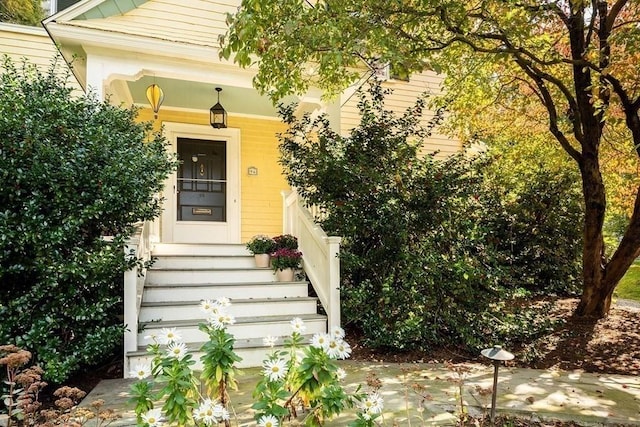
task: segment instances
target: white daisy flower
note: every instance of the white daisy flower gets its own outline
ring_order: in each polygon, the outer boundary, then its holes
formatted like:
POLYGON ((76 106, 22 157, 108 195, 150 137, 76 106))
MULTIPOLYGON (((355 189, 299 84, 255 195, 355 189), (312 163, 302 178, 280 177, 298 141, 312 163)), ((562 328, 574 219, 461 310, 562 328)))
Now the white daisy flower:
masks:
POLYGON ((148 364, 136 364, 134 369, 129 372, 130 376, 136 378, 140 380, 146 378, 151 375, 151 366, 148 364))
POLYGON ((278 339, 278 337, 274 337, 274 336, 269 335, 263 338, 263 342, 264 346, 273 348, 275 345, 278 339))
POLYGON ((292 328, 294 332, 300 333, 300 334, 306 330, 306 327, 302 319, 298 317, 292 319, 290 323, 292 328))
POLYGON ((338 353, 337 359, 346 359, 350 357, 352 350, 350 346, 346 341, 340 340, 338 343, 337 353, 338 353))
POLYGON ((166 345, 172 343, 178 342, 182 340, 182 338, 176 328, 163 328, 160 333, 158 338, 160 343, 166 345))
POLYGON ((202 300, 200 304, 200 310, 206 314, 210 314, 213 308, 214 308, 214 304, 212 301, 208 300, 202 300))
POLYGON ((194 410, 194 420, 203 422, 207 426, 216 424, 223 420, 224 412, 224 408, 216 401, 207 398, 202 402, 198 408, 194 410))
POLYGON ((152 409, 145 413, 141 415, 142 420, 150 427, 158 427, 163 425, 161 409, 157 407, 156 409, 152 409))
POLYGON ((236 321, 234 316, 227 314, 225 316, 225 324, 230 325, 236 324, 235 323, 236 321))
POLYGON ((377 393, 370 393, 367 397, 361 404, 361 408, 365 414, 378 414, 382 412, 383 406, 383 400, 381 396, 377 393))
POLYGON ((268 360, 263 363, 263 374, 272 382, 277 381, 282 379, 286 376, 288 368, 287 368, 285 360, 281 359, 276 360, 268 360))
POLYGON ((311 339, 311 341, 310 345, 313 347, 318 348, 325 349, 328 347, 331 337, 329 334, 323 333, 315 333, 311 339))
POLYGON ((211 425, 212 421, 207 419, 207 413, 206 408, 203 408, 202 405, 200 407, 196 408, 193 409, 192 415, 194 420, 199 423, 203 423, 206 425, 211 425))
POLYGON ((337 339, 342 339, 345 337, 345 333, 344 329, 339 326, 335 326, 331 328, 331 336, 337 339))
POLYGON ((144 340, 153 340, 155 343, 157 340, 157 336, 155 334, 152 334, 144 336, 144 340))
POLYGON ((340 341, 335 339, 330 339, 326 347, 325 346, 325 351, 329 357, 333 359, 337 359, 340 355, 340 341))
POLYGON ((168 357, 171 357, 176 359, 181 360, 185 357, 187 353, 187 349, 185 344, 183 343, 171 343, 167 348, 167 353, 168 357))
POLYGON ((224 329, 227 325, 235 323, 235 318, 232 316, 222 312, 221 312, 216 315, 209 318, 209 322, 214 329, 219 330, 224 329))
POLYGON ((231 304, 231 302, 229 298, 225 297, 220 297, 216 299, 216 301, 217 305, 221 307, 229 307, 231 304))
POLYGON ((223 421, 229 420, 230 419, 230 415, 228 410, 221 405, 217 404, 216 408, 219 408, 219 412, 216 411, 216 415, 217 414, 219 413, 218 418, 222 420, 223 421))
POLYGON ((336 371, 336 376, 339 381, 341 381, 345 379, 347 375, 346 371, 342 368, 338 368, 336 371))
POLYGON ((266 415, 261 417, 258 421, 258 426, 261 427, 278 427, 279 425, 278 420, 275 416, 271 415, 266 415))

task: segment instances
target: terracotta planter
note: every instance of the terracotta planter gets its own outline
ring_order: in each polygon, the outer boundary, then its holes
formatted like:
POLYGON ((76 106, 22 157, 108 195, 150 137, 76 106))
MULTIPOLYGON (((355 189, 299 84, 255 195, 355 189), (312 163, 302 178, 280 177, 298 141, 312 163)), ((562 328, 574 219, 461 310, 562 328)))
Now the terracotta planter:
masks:
POLYGON ((263 268, 268 268, 270 263, 270 255, 268 254, 254 254, 255 263, 256 267, 263 268))
POLYGON ((277 281, 285 282, 289 282, 293 281, 294 277, 294 269, 290 268, 286 268, 288 269, 280 270, 276 270, 276 273, 275 271, 277 281))

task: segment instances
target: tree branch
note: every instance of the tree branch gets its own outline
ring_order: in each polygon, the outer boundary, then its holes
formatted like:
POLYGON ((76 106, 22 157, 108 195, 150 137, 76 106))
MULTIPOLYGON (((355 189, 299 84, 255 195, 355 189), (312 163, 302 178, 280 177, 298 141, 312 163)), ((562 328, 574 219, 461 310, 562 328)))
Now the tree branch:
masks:
POLYGON ((582 164, 582 158, 581 153, 574 148, 564 134, 558 127, 558 119, 557 110, 552 97, 541 76, 537 74, 537 72, 531 68, 529 64, 521 60, 515 60, 523 70, 535 83, 543 100, 543 104, 549 113, 549 130, 556 138, 563 148, 578 164, 582 164))
POLYGON ((606 74, 601 77, 609 83, 620 100, 625 116, 627 126, 631 132, 635 151, 640 157, 640 118, 638 115, 640 108, 640 98, 638 98, 634 101, 631 101, 627 93, 624 89, 621 82, 616 78, 610 74, 606 74))
POLYGON ((609 33, 613 28, 616 19, 623 8, 627 4, 628 0, 617 0, 611 7, 608 15, 606 19, 606 26, 609 33))
POLYGON ((596 20, 595 17, 595 12, 597 9, 597 4, 598 0, 592 0, 591 5, 594 15, 591 20, 589 26, 586 38, 585 39, 585 50, 583 54, 586 54, 586 51, 591 42, 591 38, 593 34, 596 20))

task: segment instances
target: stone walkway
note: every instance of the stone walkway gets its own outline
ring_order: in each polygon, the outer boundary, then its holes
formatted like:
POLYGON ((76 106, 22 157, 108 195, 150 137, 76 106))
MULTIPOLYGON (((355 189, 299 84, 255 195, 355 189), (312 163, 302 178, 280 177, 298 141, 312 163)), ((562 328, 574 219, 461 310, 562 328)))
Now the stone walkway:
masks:
MULTIPOLYGON (((640 378, 628 376, 511 368, 502 367, 499 372, 497 413, 516 414, 531 420, 572 420, 584 425, 640 425, 640 378)), ((348 391, 353 391, 361 383, 366 391, 366 377, 372 373, 380 379, 382 386, 379 392, 384 399, 384 426, 452 425, 460 412, 459 385, 460 376, 442 365, 424 364, 376 364, 346 361, 341 364, 348 374, 345 383, 348 391)), ((489 413, 491 396, 478 390, 491 388, 493 379, 493 367, 469 363, 470 371, 465 374, 462 387, 465 409, 473 414, 489 413)), ((97 399, 105 399, 106 407, 114 409, 123 417, 110 426, 135 426, 135 417, 131 407, 127 404, 130 380, 104 380, 85 398, 83 405, 97 399)), ((256 426, 253 418, 251 392, 258 380, 259 369, 244 369, 244 375, 239 377, 240 391, 230 393, 235 414, 232 420, 232 426, 256 426)), ((345 426, 355 418, 352 411, 327 423, 326 426, 345 426)))

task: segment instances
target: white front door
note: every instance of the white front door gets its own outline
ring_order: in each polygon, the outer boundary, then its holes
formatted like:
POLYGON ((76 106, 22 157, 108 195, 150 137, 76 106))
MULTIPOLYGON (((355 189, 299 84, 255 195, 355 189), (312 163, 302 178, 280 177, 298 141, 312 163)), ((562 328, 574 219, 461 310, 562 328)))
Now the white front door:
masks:
POLYGON ((177 172, 170 177, 165 187, 162 220, 162 241, 177 243, 240 243, 240 209, 239 186, 240 134, 239 129, 214 129, 209 126, 164 122, 165 134, 180 162, 177 172))

